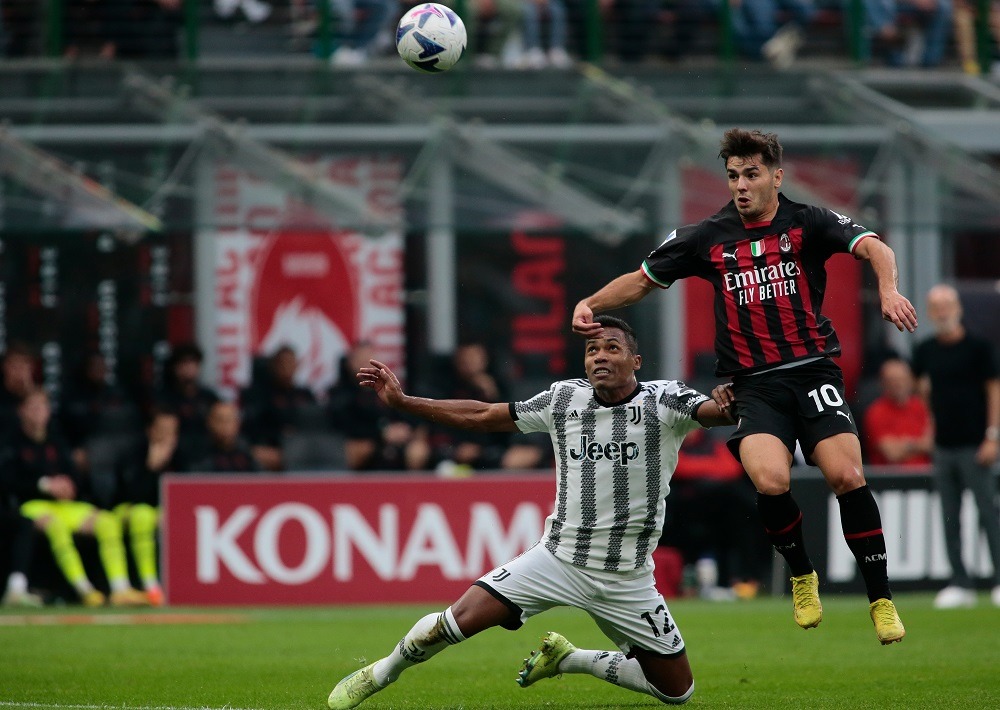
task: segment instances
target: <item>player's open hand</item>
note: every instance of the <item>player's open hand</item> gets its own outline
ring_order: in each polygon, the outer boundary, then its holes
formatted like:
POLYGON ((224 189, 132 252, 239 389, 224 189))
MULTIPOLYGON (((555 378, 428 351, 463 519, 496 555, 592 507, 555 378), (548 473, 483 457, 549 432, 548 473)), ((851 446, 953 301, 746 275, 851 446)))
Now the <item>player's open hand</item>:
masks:
POLYGON ((361 367, 356 375, 359 385, 374 390, 381 400, 391 406, 402 399, 404 395, 398 379, 388 366, 371 358, 369 367, 361 367))
POLYGON ((881 307, 883 319, 893 323, 901 332, 905 330, 912 332, 916 330, 918 323, 915 309, 909 300, 895 291, 881 294, 881 307))
POLYGON ((594 314, 592 310, 584 301, 580 301, 577 305, 574 310, 572 321, 572 327, 573 331, 588 338, 598 337, 603 331, 603 326, 599 323, 593 322, 594 314))
POLYGON ((731 420, 735 422, 735 397, 731 383, 724 383, 714 387, 711 393, 711 397, 723 413, 727 415, 731 420))

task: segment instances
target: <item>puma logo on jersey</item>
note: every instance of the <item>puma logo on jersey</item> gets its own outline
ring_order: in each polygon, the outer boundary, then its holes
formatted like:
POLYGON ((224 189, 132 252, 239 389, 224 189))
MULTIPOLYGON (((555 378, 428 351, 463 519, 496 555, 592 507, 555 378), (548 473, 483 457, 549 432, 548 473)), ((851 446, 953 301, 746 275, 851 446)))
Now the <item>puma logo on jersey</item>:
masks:
POLYGON ((738 248, 734 248, 732 252, 730 253, 723 250, 722 253, 723 257, 726 258, 736 259, 737 257, 738 248))
POLYGON ((636 443, 627 441, 623 442, 612 441, 607 443, 602 443, 598 441, 593 441, 585 434, 581 436, 579 448, 569 450, 570 457, 575 460, 583 460, 598 461, 602 459, 616 460, 620 465, 626 465, 632 460, 639 456, 639 448, 636 443))
POLYGON ((836 414, 844 417, 851 421, 850 415, 842 411, 838 410, 836 410, 836 414))

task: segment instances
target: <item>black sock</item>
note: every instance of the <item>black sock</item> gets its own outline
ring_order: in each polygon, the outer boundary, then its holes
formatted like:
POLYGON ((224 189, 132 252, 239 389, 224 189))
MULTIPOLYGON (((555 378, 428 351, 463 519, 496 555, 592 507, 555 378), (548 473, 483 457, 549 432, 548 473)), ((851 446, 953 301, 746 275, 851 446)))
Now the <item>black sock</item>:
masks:
POLYGON ((802 513, 792 497, 790 491, 777 495, 765 495, 758 492, 757 499, 758 510, 766 532, 773 546, 787 560, 792 576, 800 576, 812 572, 814 568, 806 553, 802 533, 802 513))
POLYGON ((887 556, 879 509, 869 487, 866 485, 838 497, 845 540, 854 555, 865 582, 870 603, 880 598, 892 599, 887 573, 887 556))

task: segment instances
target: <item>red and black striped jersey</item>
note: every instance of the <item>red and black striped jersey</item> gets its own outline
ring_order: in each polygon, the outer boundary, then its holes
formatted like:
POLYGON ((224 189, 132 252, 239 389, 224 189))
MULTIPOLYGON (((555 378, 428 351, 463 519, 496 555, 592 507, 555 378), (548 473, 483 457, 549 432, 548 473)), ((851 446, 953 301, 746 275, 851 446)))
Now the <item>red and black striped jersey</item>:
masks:
POLYGON ((796 203, 779 194, 779 208, 771 222, 744 225, 732 201, 709 219, 674 230, 643 262, 642 271, 654 283, 663 288, 684 277, 697 276, 709 281, 714 286, 716 375, 745 374, 812 357, 839 355, 840 345, 830 320, 821 313, 827 276, 824 262, 835 253, 852 253, 863 238, 879 236, 845 216, 824 208, 796 203))

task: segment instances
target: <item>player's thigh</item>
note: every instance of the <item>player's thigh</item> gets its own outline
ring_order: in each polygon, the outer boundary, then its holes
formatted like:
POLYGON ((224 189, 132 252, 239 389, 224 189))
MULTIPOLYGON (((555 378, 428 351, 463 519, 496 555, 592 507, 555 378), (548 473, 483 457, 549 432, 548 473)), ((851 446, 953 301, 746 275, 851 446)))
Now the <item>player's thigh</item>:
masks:
POLYGON ((819 441, 812 450, 811 459, 820 469, 831 488, 838 496, 865 485, 860 442, 856 434, 847 432, 832 435, 819 441))
POLYGON ((657 656, 668 657, 678 656, 684 653, 684 641, 678 626, 670 613, 662 594, 656 589, 652 573, 635 579, 603 584, 602 592, 594 597, 585 609, 601 629, 623 652, 628 653, 641 649, 657 656))
POLYGON ((746 436, 739 443, 740 461, 758 492, 767 495, 780 495, 789 489, 792 454, 786 442, 774 435, 766 433, 759 433, 746 436))
POLYGON ((20 511, 23 516, 39 523, 43 523, 49 519, 53 518, 55 514, 56 501, 44 499, 36 499, 24 502, 20 507, 20 511))
POLYGON ((581 573, 560 561, 540 543, 512 560, 480 577, 473 585, 484 590, 507 607, 510 613, 509 622, 499 625, 512 630, 518 628, 529 618, 556 606, 575 606, 585 608, 593 589, 589 587, 587 580, 581 573))
POLYGON ((92 534, 96 520, 100 510, 92 504, 80 501, 58 501, 55 510, 56 516, 74 533, 92 534))
MULTIPOLYGON (((754 478, 750 466, 760 466, 768 460, 759 457, 750 461, 744 460, 745 456, 752 453, 759 446, 772 446, 764 443, 774 438, 782 444, 790 456, 795 449, 795 397, 771 374, 738 377, 734 382, 734 395, 736 399, 738 420, 737 427, 726 443, 730 450, 754 478), (750 443, 750 448, 745 448, 744 443, 750 443)), ((785 457, 778 457, 781 462, 785 457)))
POLYGON ((824 441, 842 434, 853 435, 846 438, 840 438, 830 446, 824 448, 835 457, 831 460, 829 455, 825 458, 828 468, 823 470, 828 479, 841 475, 837 468, 848 465, 845 459, 837 458, 838 454, 855 456, 860 464, 861 453, 857 427, 852 413, 847 403, 842 370, 828 359, 789 370, 786 379, 788 387, 793 391, 797 401, 796 435, 800 442, 804 454, 810 463, 820 464, 815 455, 817 446, 824 441))

